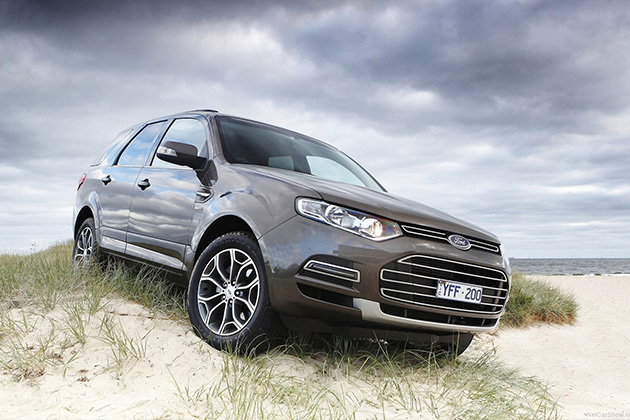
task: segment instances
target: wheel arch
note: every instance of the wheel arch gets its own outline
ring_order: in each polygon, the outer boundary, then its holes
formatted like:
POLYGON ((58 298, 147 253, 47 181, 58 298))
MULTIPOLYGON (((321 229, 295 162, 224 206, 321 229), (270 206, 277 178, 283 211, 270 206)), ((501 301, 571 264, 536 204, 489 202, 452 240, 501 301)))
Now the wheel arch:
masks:
POLYGON ((224 215, 212 222, 206 229, 196 247, 193 265, 207 246, 220 236, 232 232, 244 232, 252 234, 255 237, 254 231, 248 223, 243 219, 235 215, 224 215))
POLYGON ((95 219, 94 213, 90 207, 88 206, 84 206, 78 213, 75 220, 73 231, 73 238, 77 236, 78 230, 84 221, 91 217, 91 218, 95 219))

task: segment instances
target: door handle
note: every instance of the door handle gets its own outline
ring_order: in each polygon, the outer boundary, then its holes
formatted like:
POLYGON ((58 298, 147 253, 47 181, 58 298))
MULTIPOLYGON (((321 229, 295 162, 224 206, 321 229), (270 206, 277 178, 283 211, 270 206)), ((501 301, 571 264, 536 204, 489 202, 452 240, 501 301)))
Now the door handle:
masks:
POLYGON ((102 178, 101 177, 101 182, 102 181, 104 185, 106 185, 110 182, 111 182, 112 179, 111 179, 110 175, 107 175, 102 178))
POLYGON ((137 184, 143 191, 151 185, 148 179, 144 179, 137 184))

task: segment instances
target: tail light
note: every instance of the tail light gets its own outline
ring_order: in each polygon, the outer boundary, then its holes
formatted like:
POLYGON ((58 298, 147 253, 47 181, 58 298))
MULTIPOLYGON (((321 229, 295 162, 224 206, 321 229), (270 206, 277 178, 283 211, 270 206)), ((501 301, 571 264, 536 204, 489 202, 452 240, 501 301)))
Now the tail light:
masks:
POLYGON ((86 178, 87 174, 85 173, 83 173, 80 178, 78 184, 77 190, 79 190, 83 184, 86 178))

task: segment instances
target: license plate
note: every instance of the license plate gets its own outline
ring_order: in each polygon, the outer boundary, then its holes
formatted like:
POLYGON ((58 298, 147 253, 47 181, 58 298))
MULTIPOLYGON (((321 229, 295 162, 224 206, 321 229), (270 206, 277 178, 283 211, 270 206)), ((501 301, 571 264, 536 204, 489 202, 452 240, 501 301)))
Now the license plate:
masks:
POLYGON ((443 299, 465 302, 479 304, 481 303, 483 290, 482 287, 475 286, 451 281, 439 280, 437 286, 436 297, 443 299))

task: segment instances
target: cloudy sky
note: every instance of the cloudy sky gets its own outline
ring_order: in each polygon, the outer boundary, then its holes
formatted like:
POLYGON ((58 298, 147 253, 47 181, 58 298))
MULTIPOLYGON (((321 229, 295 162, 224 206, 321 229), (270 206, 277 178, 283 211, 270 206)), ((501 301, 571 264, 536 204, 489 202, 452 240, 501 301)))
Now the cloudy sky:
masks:
POLYGON ((347 152, 374 174, 390 191, 433 206, 488 229, 500 237, 513 257, 630 257, 630 1, 397 1, 230 1, 0 1, 0 249, 26 250, 69 239, 77 180, 91 162, 119 131, 143 120, 189 109, 210 108, 279 125, 322 139, 347 152))

